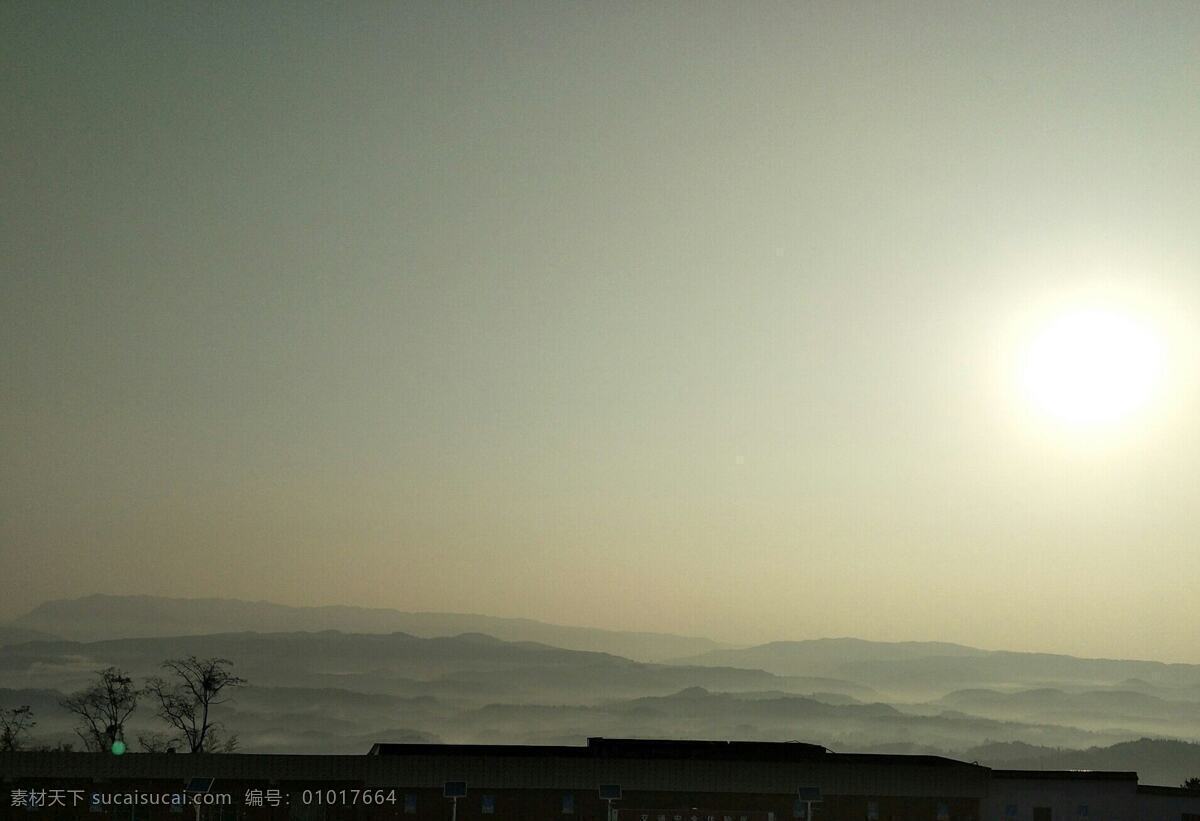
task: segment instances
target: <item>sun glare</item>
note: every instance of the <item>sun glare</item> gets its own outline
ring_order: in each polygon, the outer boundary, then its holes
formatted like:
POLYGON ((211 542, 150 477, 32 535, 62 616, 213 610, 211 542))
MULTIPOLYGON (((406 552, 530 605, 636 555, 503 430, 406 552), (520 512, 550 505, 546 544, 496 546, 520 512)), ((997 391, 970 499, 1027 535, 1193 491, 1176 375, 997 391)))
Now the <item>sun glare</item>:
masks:
POLYGON ((1163 368, 1163 345, 1152 328, 1127 315, 1109 310, 1086 308, 1065 313, 1052 320, 1035 335, 1025 351, 1021 369, 1022 386, 1029 401, 1042 412, 1059 421, 1074 426, 1093 426, 1114 423, 1142 408, 1151 400, 1161 379, 1163 368))

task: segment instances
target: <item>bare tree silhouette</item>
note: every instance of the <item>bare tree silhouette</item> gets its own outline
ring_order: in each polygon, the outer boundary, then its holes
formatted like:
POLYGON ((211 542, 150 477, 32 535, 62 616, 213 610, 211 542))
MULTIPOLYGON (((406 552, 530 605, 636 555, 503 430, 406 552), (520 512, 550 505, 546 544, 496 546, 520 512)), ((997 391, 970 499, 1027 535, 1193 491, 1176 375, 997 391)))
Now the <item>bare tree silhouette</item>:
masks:
POLYGON ((31 707, 27 704, 14 708, 0 708, 0 752, 14 752, 23 750, 28 742, 29 730, 36 725, 31 707))
POLYGON ((178 737, 165 733, 151 731, 153 732, 140 733, 137 737, 138 744, 143 752, 152 752, 157 753, 176 752, 181 745, 181 741, 178 737))
POLYGON ((237 746, 237 737, 233 735, 221 738, 222 726, 211 718, 211 708, 228 700, 228 695, 222 696, 223 692, 245 684, 245 680, 229 672, 232 661, 218 657, 203 659, 191 655, 186 658, 165 661, 162 666, 171 673, 171 681, 160 677, 152 678, 145 689, 159 702, 158 716, 178 731, 183 744, 191 752, 233 752, 237 746))
POLYGON ((75 715, 80 720, 75 730, 87 749, 93 751, 106 751, 117 740, 124 742, 124 723, 136 707, 139 691, 133 686, 132 679, 118 668, 110 667, 99 672, 97 681, 90 686, 59 701, 62 707, 75 715))

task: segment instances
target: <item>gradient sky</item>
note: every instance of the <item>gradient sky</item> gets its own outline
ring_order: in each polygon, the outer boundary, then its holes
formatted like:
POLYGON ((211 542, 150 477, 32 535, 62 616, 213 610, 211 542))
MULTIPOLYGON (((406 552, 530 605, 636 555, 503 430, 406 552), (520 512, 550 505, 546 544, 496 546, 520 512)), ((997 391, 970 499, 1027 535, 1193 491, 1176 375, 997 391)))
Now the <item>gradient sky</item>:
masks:
POLYGON ((0 618, 47 599, 95 592, 200 595, 517 615, 573 624, 692 633, 741 642, 842 635, 1200 662, 1200 440, 1196 332, 1200 303, 1200 11, 1195 3, 298 3, 34 3, 0 5, 3 177, 0 331, 0 618), (1162 390, 1141 413, 1105 430, 1064 430, 1037 416, 1014 388, 1007 364, 1040 314, 1097 295, 1150 322, 1171 352, 1162 390))

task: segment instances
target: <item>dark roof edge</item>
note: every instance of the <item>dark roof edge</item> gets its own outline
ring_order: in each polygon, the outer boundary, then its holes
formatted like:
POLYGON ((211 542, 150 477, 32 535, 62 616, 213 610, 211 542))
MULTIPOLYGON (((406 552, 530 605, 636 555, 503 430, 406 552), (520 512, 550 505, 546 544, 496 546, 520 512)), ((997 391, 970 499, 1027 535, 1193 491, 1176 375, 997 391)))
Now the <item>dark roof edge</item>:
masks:
POLYGON ((1020 770, 992 769, 993 778, 1004 779, 1058 780, 1131 780, 1136 782, 1139 776, 1133 771, 1071 770, 1020 770))
POLYGON ((588 739, 587 746, 496 745, 470 745, 415 743, 376 743, 368 755, 377 756, 527 757, 597 758, 750 761, 806 761, 851 764, 868 764, 987 769, 981 765, 938 756, 865 753, 835 753, 820 745, 797 742, 766 742, 638 739, 593 737, 588 739))
POLYGON ((1162 795, 1166 796, 1193 797, 1200 803, 1200 790, 1178 787, 1151 785, 1139 785, 1136 791, 1140 794, 1162 795))
POLYGON ((539 756, 552 755, 566 757, 591 757, 592 753, 586 747, 574 746, 509 745, 499 744, 444 744, 432 743, 376 742, 367 754, 372 756, 391 755, 418 755, 491 756, 495 757, 514 756, 539 756))

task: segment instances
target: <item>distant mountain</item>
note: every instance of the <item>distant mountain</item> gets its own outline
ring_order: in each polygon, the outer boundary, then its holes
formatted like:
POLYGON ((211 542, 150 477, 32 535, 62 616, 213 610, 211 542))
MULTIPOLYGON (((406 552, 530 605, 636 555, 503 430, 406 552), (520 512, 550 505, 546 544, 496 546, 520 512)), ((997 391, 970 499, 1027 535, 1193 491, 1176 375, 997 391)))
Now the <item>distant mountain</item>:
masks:
POLYGON ((1200 706, 1194 702, 1170 701, 1141 693, 1116 690, 1088 690, 1072 693, 1049 687, 1011 692, 1000 692, 993 690, 959 690, 948 694, 938 703, 979 714, 989 711, 1026 715, 1032 712, 1077 713, 1093 713, 1111 716, 1132 715, 1200 721, 1200 706))
POLYGON ((895 693, 941 691, 976 688, 1050 687, 1094 688, 1108 686, 1133 678, 1166 688, 1193 688, 1200 683, 1200 664, 1170 664, 1153 661, 1084 658, 1055 654, 996 651, 972 656, 943 655, 905 659, 871 659, 849 662, 836 668, 837 675, 895 693))
POLYGON ((507 641, 532 641, 570 649, 610 653, 641 661, 656 661, 718 649, 723 646, 709 639, 648 632, 626 632, 550 624, 528 619, 449 613, 407 612, 397 610, 341 606, 293 607, 271 603, 217 598, 186 599, 148 596, 117 596, 97 594, 81 598, 47 601, 14 621, 9 629, 42 632, 77 641, 194 635, 250 631, 266 633, 335 630, 348 633, 405 633, 420 637, 452 636, 467 633, 482 633, 507 641))
POLYGON ((959 757, 996 768, 1045 770, 1056 769, 1083 769, 1137 771, 1140 783, 1170 786, 1179 786, 1185 779, 1200 775, 1200 744, 1169 740, 1143 738, 1136 741, 1123 742, 1104 747, 1092 747, 1085 749, 1063 749, 1020 744, 987 744, 967 750, 959 757))
POLYGON ((1050 688, 1040 688, 1013 692, 1003 692, 987 689, 960 690, 948 694, 933 704, 978 716, 1004 720, 1038 721, 1069 725, 1094 730, 1135 727, 1167 737, 1190 739, 1200 738, 1200 704, 1195 701, 1168 700, 1138 692, 1105 689, 1071 692, 1050 688))
MULTIPOLYGON (((870 689, 826 678, 781 677, 759 670, 642 663, 609 654, 558 648, 531 642, 507 642, 481 634, 426 638, 403 634, 352 634, 327 632, 243 633, 110 640, 86 643, 56 640, 0 647, 0 689, 0 706, 34 705, 39 744, 73 740, 71 716, 58 706, 58 695, 79 690, 106 666, 118 666, 139 682, 159 673, 162 660, 189 655, 225 657, 233 661, 233 672, 250 680, 221 709, 222 721, 241 738, 243 751, 366 750, 371 740, 429 737, 454 741, 531 742, 616 732, 627 735, 658 727, 663 735, 736 731, 753 738, 750 721, 767 733, 797 732, 791 720, 819 716, 829 726, 842 726, 845 715, 892 716, 897 711, 883 705, 863 705, 847 694, 848 705, 835 705, 794 694, 816 690, 871 695, 870 689), (638 716, 645 711, 662 713, 661 720, 647 724, 638 716), (539 724, 522 728, 521 717, 540 716, 539 724), (675 694, 684 701, 640 701, 675 694), (751 694, 744 702, 732 699, 740 691, 751 694)), ((131 722, 131 739, 159 724, 145 704, 131 722)))
MULTIPOLYGON (((231 658, 234 672, 250 681, 220 707, 220 720, 241 738, 243 751, 357 751, 382 738, 437 738, 452 742, 523 743, 577 742, 590 735, 815 741, 840 751, 901 743, 956 753, 987 741, 1080 749, 1134 739, 1157 730, 1079 727, 1052 718, 1034 722, 1020 714, 1002 720, 947 707, 992 704, 992 694, 958 694, 943 704, 885 704, 869 688, 827 677, 782 676, 750 668, 648 664, 609 654, 559 648, 531 642, 507 642, 481 634, 426 638, 405 634, 353 634, 327 632, 243 633, 110 640, 86 643, 57 640, 0 646, 0 689, 0 706, 32 705, 37 716, 36 742, 44 744, 73 740, 71 716, 59 707, 57 694, 77 691, 108 665, 122 667, 139 683, 160 672, 161 661, 191 654, 231 658)), ((130 721, 130 737, 163 727, 145 702, 130 721)), ((1041 696, 1033 696, 1025 704, 1035 712, 1041 696)), ((1153 702, 1135 694, 1135 703, 1144 706, 1153 702)), ((1046 694, 1051 706, 1062 697, 1046 694)))
POLYGON ((828 638, 802 641, 779 641, 746 648, 726 648, 710 650, 702 654, 674 659, 675 663, 747 667, 762 669, 781 675, 834 676, 847 664, 866 661, 898 661, 942 656, 955 657, 976 657, 988 655, 989 651, 957 644, 938 642, 880 642, 849 638, 828 638))
POLYGON ((463 712, 439 725, 439 734, 459 740, 482 739, 496 743, 580 743, 588 734, 637 737, 708 738, 781 741, 798 740, 821 744, 837 750, 872 749, 872 745, 904 743, 920 745, 958 758, 952 751, 969 748, 988 738, 1007 740, 1033 739, 1077 746, 1111 743, 1130 736, 1092 733, 1069 727, 995 721, 969 716, 928 716, 908 714, 887 704, 830 704, 807 696, 785 695, 769 698, 690 687, 674 693, 593 704, 527 704, 495 703, 463 712))
POLYGON ((59 691, 51 689, 12 689, 0 688, 0 708, 13 708, 21 706, 29 706, 32 710, 36 720, 41 721, 43 717, 59 710, 59 705, 62 695, 59 691))
MULTIPOLYGON (((221 720, 241 737, 243 751, 360 752, 377 740, 422 739, 491 743, 577 743, 590 735, 813 741, 841 751, 906 750, 944 754, 1012 768, 1091 767, 1134 769, 1157 782, 1192 768, 1200 732, 1200 665, 1083 658, 1046 654, 997 652, 938 642, 889 643, 842 639, 774 643, 743 649, 719 648, 706 639, 556 626, 528 620, 339 607, 301 608, 234 600, 96 596, 41 605, 0 635, 0 688, 1 708, 31 704, 37 719, 35 742, 46 745, 73 741, 72 717, 57 704, 61 694, 76 691, 107 666, 120 666, 140 682, 161 672, 162 660, 190 655, 227 657, 250 683, 221 708, 221 720), (124 633, 131 636, 84 641, 70 637, 124 633), (286 626, 284 630, 244 630, 245 625, 286 626), (358 631, 331 629, 331 625, 357 625, 358 631), (238 629, 204 634, 224 624, 238 629)), ((131 732, 163 729, 146 702, 130 721, 131 732)))
MULTIPOLYGON (((466 700, 504 700, 525 702, 540 698, 553 699, 556 703, 671 693, 692 685, 731 691, 837 691, 837 682, 775 676, 765 671, 717 667, 692 667, 639 662, 609 654, 560 648, 531 642, 507 642, 480 634, 427 638, 403 634, 350 634, 325 630, 317 633, 240 633, 110 640, 87 643, 60 641, 26 643, 0 648, 0 686, 69 690, 80 686, 99 669, 115 664, 137 677, 155 675, 162 660, 189 655, 226 657, 235 663, 235 672, 262 687, 335 688, 396 695, 434 695, 466 700)), ((868 692, 850 683, 843 683, 849 694, 868 692)))
POLYGON ((938 642, 883 643, 851 639, 825 639, 795 642, 776 642, 748 648, 715 650, 675 661, 695 665, 723 665, 758 668, 781 675, 830 676, 863 684, 881 691, 910 698, 939 698, 953 689, 1065 688, 1114 688, 1122 682, 1136 681, 1138 685, 1129 690, 1175 693, 1179 699, 1196 701, 1200 694, 1200 665, 1178 664, 1136 660, 1092 659, 1054 654, 995 651, 938 642))
POLYGON ((35 641, 56 639, 58 636, 45 632, 10 624, 0 624, 0 646, 35 641))

